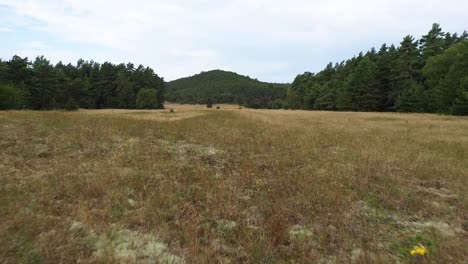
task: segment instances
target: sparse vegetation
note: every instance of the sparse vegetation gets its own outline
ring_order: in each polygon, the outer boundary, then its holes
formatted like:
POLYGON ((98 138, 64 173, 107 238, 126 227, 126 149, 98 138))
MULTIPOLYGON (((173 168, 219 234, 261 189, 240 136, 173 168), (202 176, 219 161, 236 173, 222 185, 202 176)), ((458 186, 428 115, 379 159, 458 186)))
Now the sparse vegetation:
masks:
POLYGON ((0 112, 0 238, 0 259, 2 263, 146 262, 184 263, 387 263, 424 261, 428 263, 464 263, 467 255, 467 229, 468 121, 467 117, 389 113, 351 113, 240 109, 236 106, 223 105, 219 111, 210 111, 205 105, 193 106, 170 105, 174 113, 162 110, 94 110, 33 112, 29 111, 0 112), (411 254, 425 249, 427 254, 411 254))

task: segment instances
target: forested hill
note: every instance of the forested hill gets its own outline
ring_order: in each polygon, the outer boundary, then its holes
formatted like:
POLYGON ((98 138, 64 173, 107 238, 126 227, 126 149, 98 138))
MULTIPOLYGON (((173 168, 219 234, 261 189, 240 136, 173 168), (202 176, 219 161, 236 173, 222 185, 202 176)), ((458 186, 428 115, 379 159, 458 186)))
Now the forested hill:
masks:
POLYGON ((274 106, 274 102, 285 98, 287 88, 288 84, 278 84, 262 82, 252 78, 231 72, 219 70, 205 72, 189 77, 180 79, 167 83, 166 94, 167 100, 172 102, 196 104, 203 104, 209 101, 216 103, 234 103, 253 108, 270 108, 274 106))
POLYGON ((307 72, 297 76, 288 92, 287 99, 283 103, 283 108, 349 111, 388 111, 411 112, 430 112, 461 115, 468 115, 468 35, 466 31, 462 34, 444 32, 438 24, 433 24, 432 29, 418 40, 411 36, 404 37, 399 46, 383 44, 378 51, 373 48, 365 54, 361 53, 354 57, 340 63, 328 64, 326 68, 317 73, 307 72))

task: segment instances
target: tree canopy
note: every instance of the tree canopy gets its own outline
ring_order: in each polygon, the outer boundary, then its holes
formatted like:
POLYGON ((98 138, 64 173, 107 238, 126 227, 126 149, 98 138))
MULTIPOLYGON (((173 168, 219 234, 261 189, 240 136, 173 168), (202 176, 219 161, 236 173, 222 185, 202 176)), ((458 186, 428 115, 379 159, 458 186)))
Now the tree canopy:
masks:
POLYGON ((433 24, 431 30, 418 41, 412 36, 405 36, 398 47, 383 44, 378 52, 373 48, 365 54, 361 53, 357 56, 340 63, 328 64, 325 69, 317 73, 308 72, 298 75, 288 90, 286 99, 288 108, 302 109, 352 111, 388 111, 411 112, 436 112, 440 113, 466 115, 468 108, 468 35, 466 31, 461 35, 443 32, 439 24, 433 24))
POLYGON ((151 108, 163 108, 165 85, 164 80, 157 75, 152 69, 141 65, 135 68, 133 64, 114 64, 107 62, 102 64, 92 61, 79 60, 76 65, 59 63, 53 65, 44 56, 39 56, 33 61, 15 55, 10 61, 0 61, 0 109, 30 109, 39 110, 75 108, 77 106, 81 108, 121 108, 132 109, 137 107, 137 96, 142 89, 152 89, 156 95, 155 104, 151 108))

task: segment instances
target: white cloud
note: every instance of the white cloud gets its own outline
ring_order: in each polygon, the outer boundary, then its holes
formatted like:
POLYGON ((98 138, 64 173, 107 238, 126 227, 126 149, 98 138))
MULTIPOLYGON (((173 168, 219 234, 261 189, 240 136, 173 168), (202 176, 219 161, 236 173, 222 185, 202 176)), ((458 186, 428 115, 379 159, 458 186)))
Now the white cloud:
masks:
POLYGON ((0 33, 5 33, 12 32, 12 29, 11 29, 7 27, 0 27, 0 33))
MULTIPOLYGON (((384 42, 397 42, 406 34, 413 34, 418 37, 428 30, 432 22, 440 22, 443 28, 452 31, 462 31, 468 28, 465 13, 468 8, 468 1, 450 0, 443 1, 391 0, 384 1, 366 0, 324 0, 320 1, 300 0, 221 0, 217 1, 205 0, 61 0, 0 0, 0 5, 6 6, 15 17, 40 22, 25 25, 38 31, 49 34, 75 45, 89 44, 112 50, 117 57, 155 67, 164 76, 170 79, 205 70, 224 67, 244 72, 244 68, 252 70, 251 76, 278 76, 275 80, 289 81, 300 71, 320 69, 327 61, 304 61, 310 51, 311 55, 319 50, 331 53, 327 60, 346 59, 336 58, 332 54, 354 55, 357 49, 364 50, 384 42), (294 65, 311 65, 298 71, 294 65)), ((67 53, 74 51, 63 47, 67 53)))
POLYGON ((48 45, 41 41, 33 40, 32 41, 24 42, 22 46, 29 49, 43 50, 49 48, 48 45))

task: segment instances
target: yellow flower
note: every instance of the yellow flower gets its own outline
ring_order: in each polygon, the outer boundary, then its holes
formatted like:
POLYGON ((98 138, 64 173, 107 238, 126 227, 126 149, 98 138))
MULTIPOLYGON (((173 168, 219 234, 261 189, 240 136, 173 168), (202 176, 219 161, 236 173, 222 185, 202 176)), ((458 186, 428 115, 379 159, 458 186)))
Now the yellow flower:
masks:
POLYGON ((255 190, 260 191, 266 186, 266 182, 265 181, 261 179, 257 179, 256 181, 255 179, 255 187, 254 185, 255 190))
POLYGON ((420 245, 416 246, 410 251, 411 255, 415 256, 416 255, 425 255, 429 253, 428 251, 423 245, 419 244, 420 245))

